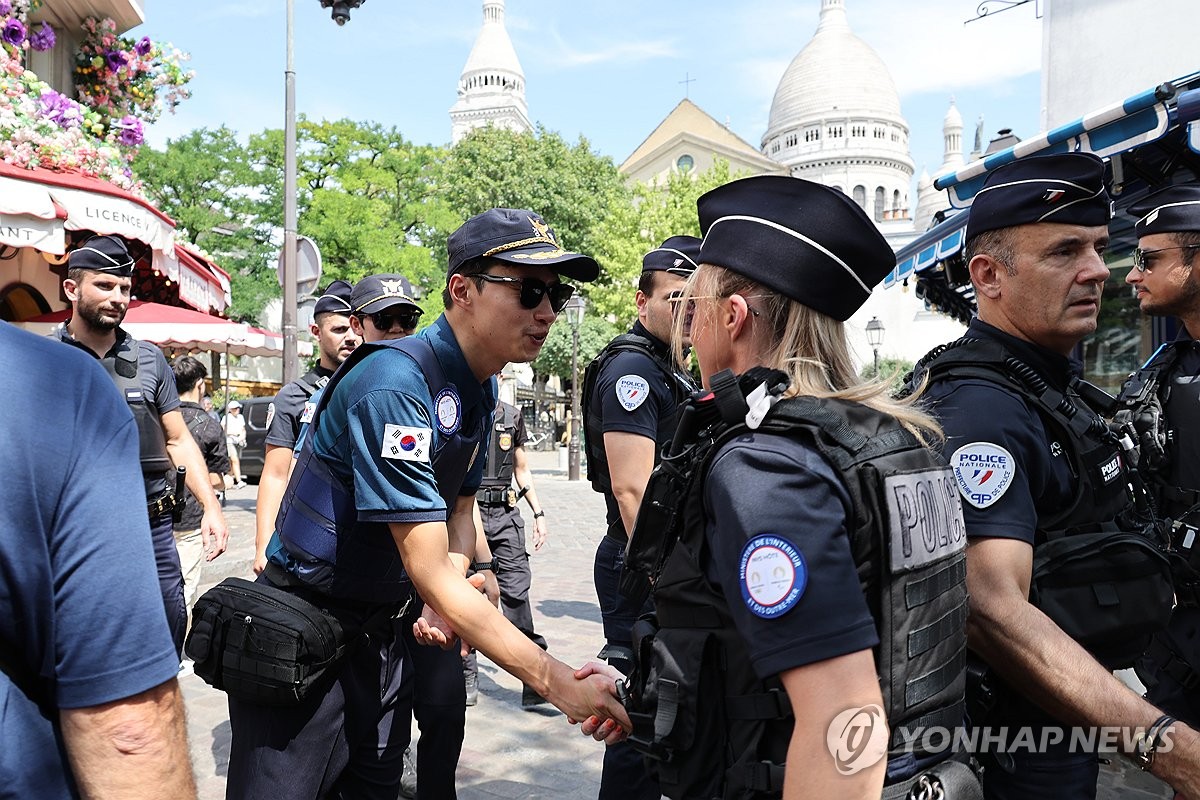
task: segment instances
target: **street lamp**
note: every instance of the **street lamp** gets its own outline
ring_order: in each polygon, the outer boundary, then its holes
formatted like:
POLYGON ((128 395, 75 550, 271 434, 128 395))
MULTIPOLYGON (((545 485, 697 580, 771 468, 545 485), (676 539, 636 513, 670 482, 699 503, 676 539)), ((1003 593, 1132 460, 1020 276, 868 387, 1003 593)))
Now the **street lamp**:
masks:
POLYGON ((876 317, 872 317, 866 326, 866 334, 869 345, 873 348, 874 360, 874 375, 877 379, 879 375, 879 348, 883 343, 885 328, 882 322, 876 317))
POLYGON ((578 368, 579 330, 584 316, 585 302, 581 295, 576 294, 570 298, 564 309, 568 322, 572 329, 572 389, 570 429, 568 452, 568 481, 580 481, 580 434, 579 430, 581 417, 579 376, 578 368))

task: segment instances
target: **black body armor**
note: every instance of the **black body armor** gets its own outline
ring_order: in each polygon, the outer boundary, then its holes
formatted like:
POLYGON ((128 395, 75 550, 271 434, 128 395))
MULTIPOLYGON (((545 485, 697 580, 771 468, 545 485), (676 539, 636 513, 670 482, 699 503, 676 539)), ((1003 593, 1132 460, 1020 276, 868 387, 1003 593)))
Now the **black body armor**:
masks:
POLYGON ((158 412, 145 398, 142 384, 139 378, 139 341, 127 336, 119 345, 115 355, 100 360, 127 402, 133 414, 138 430, 140 463, 149 496, 160 493, 165 486, 165 474, 173 468, 166 447, 165 433, 158 412))

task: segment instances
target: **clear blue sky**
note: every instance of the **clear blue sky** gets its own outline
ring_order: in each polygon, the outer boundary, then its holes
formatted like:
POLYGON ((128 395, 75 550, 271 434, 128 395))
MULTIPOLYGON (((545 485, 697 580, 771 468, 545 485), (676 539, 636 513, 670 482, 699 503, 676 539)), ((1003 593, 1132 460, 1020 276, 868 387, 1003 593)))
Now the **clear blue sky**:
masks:
MULTIPOLYGON (((691 76, 690 99, 757 148, 765 129, 773 93, 785 67, 815 32, 821 0, 694 0, 574 2, 567 0, 507 0, 506 23, 526 76, 530 118, 572 141, 582 134, 600 152, 621 163, 684 96, 683 79, 691 76)), ((1005 126, 1024 138, 1040 130, 1041 20, 1035 17, 1035 2, 964 26, 978 0, 846 0, 851 28, 877 51, 891 69, 911 132, 911 149, 918 175, 923 165, 935 174, 942 161, 941 123, 952 95, 965 121, 964 137, 969 150, 977 117, 985 117, 985 141, 1005 126)), ((295 0, 297 108, 312 119, 349 117, 394 126, 415 143, 445 144, 450 134, 448 110, 456 98, 455 85, 482 22, 481 0, 367 0, 340 29, 316 0, 295 0)), ((171 42, 192 54, 193 97, 150 129, 149 141, 156 146, 195 127, 226 125, 244 135, 284 124, 285 0, 145 0, 147 22, 133 33, 171 42)))

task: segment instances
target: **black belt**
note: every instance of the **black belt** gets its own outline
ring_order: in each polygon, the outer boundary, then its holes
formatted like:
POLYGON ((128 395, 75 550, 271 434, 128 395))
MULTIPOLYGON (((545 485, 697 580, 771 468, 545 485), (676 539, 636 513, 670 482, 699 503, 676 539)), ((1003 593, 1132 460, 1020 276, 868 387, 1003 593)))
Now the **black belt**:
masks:
POLYGON ((148 514, 151 519, 164 514, 173 512, 175 504, 175 499, 173 494, 168 491, 165 491, 154 499, 147 501, 148 514))
POLYGON ((482 487, 477 491, 476 498, 481 505, 490 506, 508 506, 509 489, 505 488, 486 487, 482 487))
POLYGON ((611 524, 606 531, 606 536, 618 542, 623 546, 627 545, 628 539, 622 519, 619 518, 611 524))

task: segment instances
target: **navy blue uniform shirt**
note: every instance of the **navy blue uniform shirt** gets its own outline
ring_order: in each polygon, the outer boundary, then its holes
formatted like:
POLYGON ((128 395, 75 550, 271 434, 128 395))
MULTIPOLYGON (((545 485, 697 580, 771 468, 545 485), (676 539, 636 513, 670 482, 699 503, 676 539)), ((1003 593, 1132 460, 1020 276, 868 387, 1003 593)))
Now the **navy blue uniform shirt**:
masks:
POLYGON ((268 408, 266 444, 280 447, 293 448, 299 439, 301 424, 309 422, 316 403, 315 391, 324 386, 333 372, 319 365, 315 369, 303 376, 300 380, 291 382, 282 387, 268 408))

